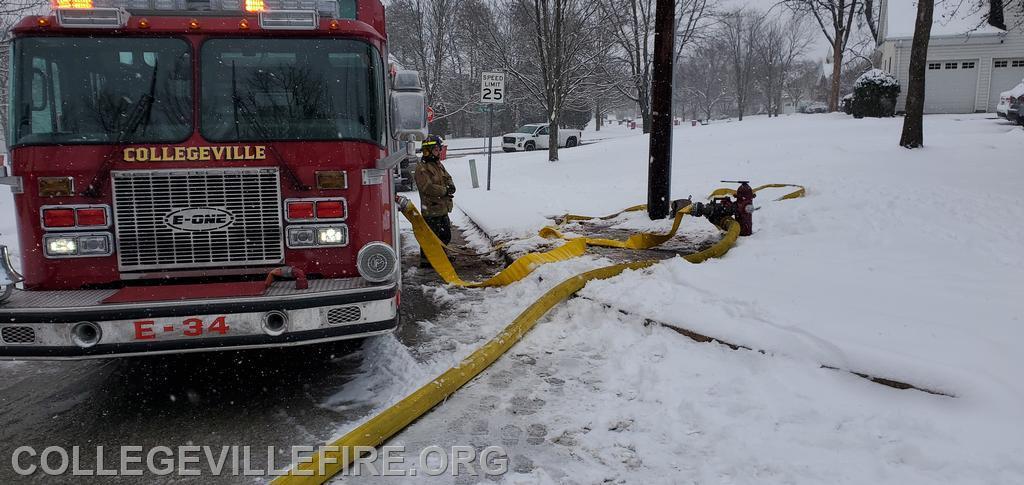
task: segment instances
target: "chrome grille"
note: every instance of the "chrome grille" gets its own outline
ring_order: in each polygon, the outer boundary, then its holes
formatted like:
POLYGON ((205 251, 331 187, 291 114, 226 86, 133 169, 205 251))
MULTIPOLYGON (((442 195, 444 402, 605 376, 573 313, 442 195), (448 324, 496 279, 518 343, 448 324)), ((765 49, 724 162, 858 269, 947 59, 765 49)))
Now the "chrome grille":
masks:
POLYGON ((360 307, 355 305, 350 305, 348 306, 344 306, 331 308, 327 313, 327 321, 328 325, 336 325, 360 321, 362 317, 360 307))
POLYGON ((35 342, 35 332, 32 327, 20 326, 11 326, 0 329, 0 339, 6 344, 30 344, 35 342))
POLYGON ((119 171, 112 172, 115 223, 119 268, 124 271, 273 264, 283 261, 280 183, 277 168, 228 168, 223 169, 189 170, 119 171), (225 227, 190 231, 177 229, 167 224, 165 217, 185 209, 212 209, 229 213, 232 222, 225 227))

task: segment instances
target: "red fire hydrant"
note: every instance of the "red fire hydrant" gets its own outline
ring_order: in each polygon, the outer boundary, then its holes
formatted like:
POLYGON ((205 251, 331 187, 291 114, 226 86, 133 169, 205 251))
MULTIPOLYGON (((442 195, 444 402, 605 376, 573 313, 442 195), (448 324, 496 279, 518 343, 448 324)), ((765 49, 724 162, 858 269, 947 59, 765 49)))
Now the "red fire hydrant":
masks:
POLYGON ((738 181, 740 185, 735 194, 736 203, 736 208, 735 217, 740 226, 740 236, 750 236, 752 233, 752 214, 755 209, 753 205, 753 200, 756 195, 750 186, 748 181, 738 181))
MULTIPOLYGON (((708 203, 697 202, 692 204, 691 209, 690 214, 696 217, 705 217, 714 224, 721 227, 727 218, 732 218, 740 225, 740 236, 752 236, 752 214, 756 209, 753 205, 753 200, 756 196, 748 181, 722 181, 726 183, 739 183, 740 187, 736 191, 733 197, 725 196, 716 197, 708 203)), ((673 202, 678 209, 691 204, 689 199, 673 202)))

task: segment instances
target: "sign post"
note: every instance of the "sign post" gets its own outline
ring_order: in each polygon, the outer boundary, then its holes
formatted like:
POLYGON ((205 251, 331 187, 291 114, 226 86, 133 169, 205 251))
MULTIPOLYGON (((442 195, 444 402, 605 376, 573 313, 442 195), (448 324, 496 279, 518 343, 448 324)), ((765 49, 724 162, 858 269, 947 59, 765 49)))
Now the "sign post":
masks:
POLYGON ((493 126, 494 104, 504 104, 505 94, 505 74, 501 72, 483 72, 482 76, 480 102, 486 104, 490 104, 488 119, 488 152, 487 175, 487 190, 491 190, 492 145, 493 143, 493 126))

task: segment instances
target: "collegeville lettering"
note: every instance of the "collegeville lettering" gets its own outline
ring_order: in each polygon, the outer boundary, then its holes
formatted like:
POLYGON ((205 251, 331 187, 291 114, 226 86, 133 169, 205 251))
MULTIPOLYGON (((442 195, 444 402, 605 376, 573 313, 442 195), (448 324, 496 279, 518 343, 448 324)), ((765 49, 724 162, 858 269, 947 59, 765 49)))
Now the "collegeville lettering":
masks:
POLYGON ((266 159, 266 147, 261 145, 257 146, 250 146, 226 146, 156 147, 128 147, 123 150, 123 161, 128 162, 169 162, 192 161, 231 161, 262 160, 266 159))

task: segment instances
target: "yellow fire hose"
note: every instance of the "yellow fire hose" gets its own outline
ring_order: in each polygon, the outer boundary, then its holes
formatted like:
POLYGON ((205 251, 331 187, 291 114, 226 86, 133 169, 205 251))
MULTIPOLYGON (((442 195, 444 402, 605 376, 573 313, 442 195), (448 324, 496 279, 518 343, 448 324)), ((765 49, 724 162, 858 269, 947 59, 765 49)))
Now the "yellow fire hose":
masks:
MULTIPOLYGON (((483 371, 516 343, 552 308, 583 288, 589 281, 614 277, 626 270, 637 270, 649 267, 659 261, 646 260, 603 267, 573 276, 549 290, 520 314, 498 335, 451 368, 397 403, 381 412, 340 438, 330 443, 307 461, 295 465, 287 474, 276 478, 272 483, 279 485, 308 484, 322 484, 350 464, 357 456, 358 450, 380 445, 444 400, 483 371)), ((571 239, 564 245, 544 253, 532 253, 519 258, 505 270, 484 282, 468 283, 460 279, 445 254, 441 243, 426 224, 417 210, 410 204, 402 211, 413 225, 415 235, 428 258, 440 275, 450 283, 468 287, 493 286, 514 282, 528 275, 536 265, 568 259, 582 254, 592 241, 587 238, 571 239)), ((725 225, 726 235, 712 246, 700 252, 684 256, 690 262, 699 263, 711 258, 723 256, 734 244, 739 233, 739 223, 727 218, 725 225)), ((648 234, 646 238, 632 239, 631 245, 649 244, 667 236, 648 234)), ((671 235, 678 229, 679 221, 689 210, 677 212, 671 235)), ((625 241, 611 241, 623 244, 612 247, 629 247, 625 241)))

